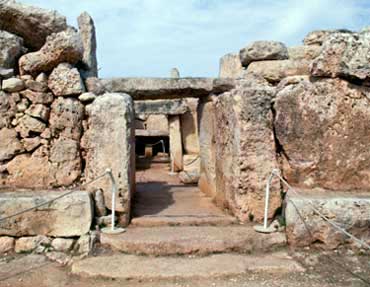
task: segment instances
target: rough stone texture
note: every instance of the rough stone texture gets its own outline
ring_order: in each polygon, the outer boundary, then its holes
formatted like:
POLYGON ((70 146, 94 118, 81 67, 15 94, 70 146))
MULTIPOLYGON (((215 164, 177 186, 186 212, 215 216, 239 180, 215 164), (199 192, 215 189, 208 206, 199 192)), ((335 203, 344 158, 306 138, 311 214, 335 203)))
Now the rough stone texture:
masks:
POLYGON ((21 75, 28 74, 36 76, 41 72, 48 72, 54 69, 58 64, 66 62, 66 63, 75 64, 83 58, 83 50, 82 41, 79 34, 73 28, 68 28, 67 30, 48 36, 45 44, 39 51, 26 54, 21 57, 19 61, 19 66, 21 75))
POLYGON ((2 236, 4 237, 0 237, 0 254, 2 254, 13 251, 15 243, 15 239, 12 237, 2 236))
POLYGON ((184 100, 189 108, 190 110, 180 116, 181 126, 181 133, 184 152, 188 154, 199 154, 199 148, 198 125, 198 120, 197 109, 199 100, 197 99, 188 98, 184 100))
POLYGON ((360 248, 356 243, 341 232, 326 222, 316 213, 311 208, 311 204, 328 218, 352 234, 368 243, 370 242, 370 225, 369 221, 370 215, 370 200, 369 193, 362 194, 360 193, 347 193, 323 191, 314 191, 310 190, 303 193, 299 196, 292 194, 288 194, 286 202, 285 217, 286 215, 286 232, 289 245, 301 247, 308 246, 318 241, 327 248, 334 249, 343 244, 350 243, 360 248), (305 219, 306 225, 302 220, 300 216, 305 219), (307 227, 312 235, 308 232, 307 227))
POLYGON ((104 94, 105 92, 105 88, 101 80, 95 77, 89 77, 85 79, 85 84, 87 91, 93 93, 98 96, 104 94))
POLYGON ((6 30, 22 37, 27 47, 37 50, 41 48, 45 42, 46 37, 51 34, 65 30, 67 27, 66 22, 66 18, 55 11, 47 10, 22 4, 10 0, 0 1, 0 30, 6 30))
POLYGON ((57 96, 69 96, 78 95, 84 92, 85 88, 81 77, 79 72, 77 68, 73 68, 70 64, 62 63, 57 66, 49 76, 48 85, 53 94, 57 96))
POLYGON ((275 108, 276 112, 275 125, 276 136, 282 149, 281 162, 283 173, 288 182, 296 186, 309 188, 318 187, 334 190, 345 190, 368 189, 370 182, 370 152, 367 147, 370 140, 369 130, 370 106, 370 88, 352 85, 346 81, 338 79, 326 79, 316 80, 302 79, 301 81, 285 86, 281 86, 276 98, 275 108))
POLYGON ((318 45, 312 45, 308 46, 300 46, 288 47, 289 60, 295 60, 293 61, 300 60, 312 60, 319 56, 322 49, 322 47, 318 45))
POLYGON ((216 132, 215 105, 215 98, 210 98, 210 101, 204 102, 200 102, 198 109, 199 121, 199 134, 200 156, 200 177, 198 185, 201 191, 211 197, 217 200, 216 191, 216 140, 215 136, 216 132))
POLYGON ((247 67, 251 62, 265 60, 281 60, 288 59, 288 52, 287 48, 283 43, 275 41, 255 41, 246 47, 241 49, 239 55, 242 66, 247 67))
POLYGON ((180 180, 184 183, 198 183, 200 176, 200 159, 199 155, 195 154, 196 155, 184 155, 183 158, 183 170, 179 175, 180 180))
POLYGON ((41 145, 41 138, 39 137, 34 137, 32 138, 25 138, 21 140, 22 145, 24 146, 25 150, 29 152, 34 150, 41 145))
POLYGON ((0 67, 0 78, 6 79, 14 76, 14 69, 7 69, 0 67))
POLYGON ((46 236, 38 235, 39 236, 27 237, 23 237, 16 240, 15 247, 15 252, 18 253, 22 253, 31 252, 35 250, 40 246, 40 247, 44 247, 50 243, 50 238, 49 240, 46 236))
MULTIPOLYGON (((132 101, 130 97, 125 94, 108 93, 97 98, 89 107, 88 112, 89 116, 88 123, 88 129, 83 138, 83 148, 87 151, 86 160, 86 166, 85 171, 87 180, 91 180, 105 172, 107 168, 111 168, 117 184, 118 191, 116 209, 123 213, 121 220, 122 223, 127 224, 130 216, 131 197, 135 187, 135 153, 134 130, 134 114, 132 101)), ((99 188, 103 190, 107 208, 111 208, 111 184, 109 179, 105 178, 93 185, 95 189, 99 188)))
POLYGON ((39 134, 43 132, 44 131, 46 127, 45 123, 35 118, 28 115, 24 115, 23 117, 19 119, 19 122, 16 128, 17 133, 18 131, 23 138, 29 137, 31 133, 35 133, 39 134))
POLYGON ((14 68, 18 59, 21 55, 23 51, 23 39, 6 31, 0 30, 0 67, 5 68, 14 68))
POLYGON ((71 250, 74 243, 74 239, 59 238, 55 238, 51 243, 51 247, 55 250, 58 251, 67 252, 71 250))
POLYGON ((326 77, 342 77, 350 80, 365 81, 365 84, 370 85, 370 32, 358 33, 343 33, 335 32, 337 33, 332 33, 328 36, 323 44, 320 56, 312 63, 311 72, 313 76, 326 77))
POLYGON ((63 252, 59 252, 53 251, 51 252, 47 252, 45 255, 48 259, 59 264, 63 266, 67 265, 71 262, 72 258, 71 255, 68 255, 63 252))
POLYGON ((4 92, 0 91, 0 128, 6 127, 10 127, 10 124, 12 120, 16 113, 16 104, 12 97, 8 94, 4 92))
POLYGON ((17 92, 23 90, 25 87, 24 83, 21 79, 15 78, 8 78, 10 79, 3 80, 2 83, 2 89, 6 92, 17 92))
MULTIPOLYGON (((89 231, 92 220, 92 204, 91 199, 88 193, 83 191, 76 191, 71 194, 44 206, 3 222, 0 227, 0 235, 17 236, 22 236, 43 235, 59 237, 67 237, 80 236, 89 231)), ((0 193, 0 218, 4 217, 34 206, 40 203, 60 196, 64 192, 58 191, 53 191, 37 192, 28 191, 24 192, 10 192, 0 193)))
POLYGON ((238 53, 229 53, 231 54, 227 54, 220 59, 220 64, 219 77, 222 78, 238 78, 242 76, 244 69, 241 63, 240 58, 238 53))
MULTIPOLYGON (((237 89, 219 96, 216 106, 216 177, 217 191, 224 193, 224 204, 242 221, 256 220, 260 222, 263 218, 265 197, 264 192, 267 180, 272 170, 278 167, 276 156, 276 150, 273 133, 271 104, 276 90, 260 79, 251 77, 242 82, 237 89)), ((269 217, 271 218, 281 203, 279 182, 276 178, 271 185, 271 191, 269 217)))
POLYGON ((158 256, 179 255, 189 254, 206 255, 214 253, 236 252, 241 253, 247 253, 268 252, 273 251, 286 245, 286 239, 285 234, 281 233, 266 234, 256 233, 251 226, 201 226, 191 226, 175 227, 170 227, 142 228, 144 227, 129 228, 124 235, 115 235, 101 234, 101 243, 112 247, 116 250, 126 253, 158 256))
POLYGON ((316 30, 311 32, 307 34, 303 41, 304 45, 322 45, 323 43, 329 35, 336 32, 347 33, 352 33, 351 31, 342 29, 343 30, 316 30))
POLYGON ((276 60, 274 61, 262 61, 254 62, 249 65, 247 69, 247 74, 255 74, 260 75, 270 82, 275 83, 280 81, 286 77, 290 76, 303 75, 310 75, 310 65, 311 61, 305 60, 276 60))
POLYGON ((177 79, 165 78, 114 78, 110 79, 104 79, 100 81, 108 92, 121 92, 129 94, 135 100, 162 99, 170 99, 192 97, 201 97, 208 96, 210 93, 219 94, 229 90, 233 88, 235 84, 233 79, 197 78, 181 78, 177 79))
POLYGON ((98 75, 97 63, 96 50, 97 46, 96 42, 96 38, 94 22, 91 16, 87 12, 83 12, 83 13, 79 15, 78 20, 79 32, 81 36, 84 50, 82 62, 83 60, 84 67, 84 77, 97 77, 98 75))
POLYGON ((85 93, 81 94, 78 98, 81 102, 86 103, 88 103, 94 101, 96 99, 96 95, 90 92, 85 93))
POLYGON ((35 92, 46 92, 48 91, 48 87, 46 82, 43 81, 27 80, 26 83, 25 82, 27 88, 35 92))
POLYGON ((13 129, 4 128, 0 130, 0 162, 6 160, 8 160, 12 158, 17 154, 21 153, 24 150, 22 145, 18 139, 17 134, 13 129))
POLYGON ((26 90, 21 92, 21 95, 25 97, 29 100, 34 104, 49 104, 53 102, 54 97, 52 93, 35 92, 30 90, 26 90))
POLYGON ((134 104, 135 114, 157 114, 174 115, 178 115, 183 114, 188 111, 188 107, 185 101, 181 99, 177 99, 173 100, 153 100, 139 101, 135 101, 134 104))
POLYGON ((95 214, 100 217, 105 216, 107 213, 104 197, 104 194, 102 190, 100 189, 98 189, 94 194, 95 210, 95 214))
POLYGON ((144 124, 146 128, 144 129, 151 131, 163 131, 168 133, 169 127, 169 123, 168 119, 166 115, 157 114, 153 114, 148 116, 144 124))
POLYGON ((52 136, 56 137, 61 136, 79 141, 82 133, 82 120, 84 116, 84 108, 83 104, 76 99, 59 97, 55 100, 51 106, 50 119, 49 121, 50 125, 50 129, 52 136))
POLYGON ((218 254, 205 257, 184 257, 180 258, 174 257, 150 257, 119 254, 120 255, 92 257, 85 260, 75 262, 72 266, 72 273, 79 276, 97 278, 111 278, 125 280, 137 280, 150 282, 160 280, 190 279, 215 278, 230 278, 235 276, 249 274, 257 272, 281 274, 286 273, 296 273, 306 271, 297 262, 293 260, 285 253, 275 253, 264 256, 252 256, 232 254, 218 254))
POLYGON ((41 119, 43 121, 47 121, 49 117, 50 111, 51 110, 47 107, 41 104, 33 104, 24 112, 27 114, 35 118, 41 119))
POLYGON ((171 170, 175 172, 177 171, 181 171, 183 168, 183 152, 182 141, 181 130, 180 117, 178 116, 170 116, 169 119, 169 133, 170 147, 171 155, 170 153, 171 163, 171 170))

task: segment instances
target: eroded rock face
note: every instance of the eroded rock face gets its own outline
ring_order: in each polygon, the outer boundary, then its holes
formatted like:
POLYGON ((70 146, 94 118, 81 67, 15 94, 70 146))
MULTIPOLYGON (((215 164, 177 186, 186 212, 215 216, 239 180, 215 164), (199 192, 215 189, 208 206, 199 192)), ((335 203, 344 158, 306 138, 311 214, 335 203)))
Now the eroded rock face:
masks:
POLYGON ((66 63, 75 64, 83 58, 83 50, 82 41, 79 34, 72 28, 68 28, 67 30, 48 36, 45 44, 39 51, 26 54, 21 57, 19 61, 19 67, 21 75, 28 74, 35 76, 42 72, 47 72, 53 70, 59 63, 66 63))
POLYGON ((287 197, 285 214, 286 218, 286 232, 289 245, 301 247, 308 246, 316 242, 322 243, 321 245, 329 249, 334 249, 343 244, 351 243, 355 246, 360 247, 345 235, 322 219, 317 213, 312 211, 311 204, 323 214, 338 224, 356 237, 360 238, 366 242, 370 241, 370 226, 369 222, 370 206, 370 200, 368 194, 331 192, 324 191, 301 192, 301 197, 291 194, 287 197), (301 221, 303 217, 305 222, 301 221))
POLYGON ((80 33, 82 39, 84 51, 83 56, 83 62, 85 66, 84 69, 84 77, 97 77, 98 75, 96 52, 97 43, 96 45, 96 38, 94 22, 90 15, 86 12, 83 12, 78 18, 79 33, 80 33))
MULTIPOLYGON (((43 235, 59 237, 68 237, 81 236, 89 231, 92 221, 92 204, 91 199, 88 193, 83 191, 76 191, 71 194, 40 208, 19 216, 14 220, 8 220, 0 225, 0 235, 17 236, 22 236, 43 235)), ((31 207, 37 204, 55 198, 64 192, 49 191, 43 192, 33 192, 29 191, 24 193, 20 192, 14 193, 0 193, 0 216, 3 217, 31 207)))
POLYGON ((66 63, 62 63, 57 66, 49 76, 48 85, 53 94, 57 96, 69 96, 78 95, 84 92, 85 88, 81 77, 79 72, 77 68, 73 68, 70 64, 66 63))
POLYGON ((265 60, 281 60, 288 59, 288 52, 287 48, 283 43, 275 41, 257 41, 252 43, 246 47, 240 50, 239 57, 240 55, 240 60, 243 66, 247 67, 251 62, 265 60))
MULTIPOLYGON (((131 99, 127 94, 108 93, 99 97, 91 104, 87 110, 89 115, 88 124, 88 129, 84 136, 82 141, 83 147, 86 151, 86 167, 85 171, 87 180, 91 180, 104 173, 107 168, 111 168, 117 183, 118 191, 116 209, 124 214, 121 219, 122 224, 127 224, 130 217, 130 211, 131 197, 133 193, 135 184, 135 153, 134 130, 134 117, 133 104, 131 99)), ((107 208, 111 209, 111 182, 106 178, 94 184, 94 189, 99 189, 103 190, 105 201, 107 208)))
POLYGON ((190 110, 180 116, 181 124, 181 134, 183 146, 185 153, 190 154, 199 154, 199 148, 198 125, 198 118, 197 113, 198 99, 183 99, 189 108, 190 110))
POLYGON ((370 140, 370 88, 352 85, 346 81, 338 79, 330 79, 310 80, 306 78, 294 83, 279 87, 276 99, 275 108, 276 112, 275 125, 276 136, 282 148, 281 159, 283 172, 288 182, 296 186, 309 188, 318 187, 334 190, 345 190, 368 189, 370 185, 370 151, 368 147, 370 140))
POLYGON ((319 56, 321 51, 322 47, 318 45, 312 45, 308 46, 299 46, 289 47, 288 49, 289 59, 294 61, 301 60, 312 60, 319 56))
POLYGON ((244 69, 241 63, 241 61, 238 53, 229 53, 231 54, 227 54, 220 59, 220 66, 219 77, 222 78, 237 78, 241 77, 242 73, 243 73, 244 69))
POLYGON ((51 34, 65 30, 67 27, 66 22, 66 18, 55 11, 47 10, 27 5, 21 4, 11 0, 0 1, 0 29, 8 31, 22 37, 27 47, 37 50, 42 47, 45 42, 46 37, 51 34))
POLYGON ((55 137, 62 136, 70 139, 79 140, 81 136, 82 130, 82 121, 84 114, 84 108, 83 104, 76 99, 68 98, 64 98, 60 97, 55 100, 51 106, 50 119, 49 121, 50 125, 51 134, 55 137))
POLYGON ((22 145, 18 139, 15 130, 6 128, 2 128, 1 130, 0 128, 0 162, 6 160, 8 160, 12 158, 17 154, 23 151, 24 150, 22 145))
POLYGON ((6 31, 0 30, 0 67, 7 68, 14 68, 17 60, 21 55, 23 50, 23 39, 6 31))
POLYGON ((17 111, 16 107, 16 103, 13 99, 10 94, 0 91, 0 128, 6 127, 10 127, 10 124, 17 111))
POLYGON ((15 78, 10 78, 2 81, 2 89, 6 92, 17 92, 23 90, 25 86, 23 81, 21 79, 15 78))
POLYGON ((312 63, 311 72, 313 76, 326 77, 333 77, 331 78, 339 77, 351 80, 364 81, 366 85, 370 85, 370 32, 356 33, 344 33, 336 32, 330 34, 323 43, 322 51, 319 57, 312 63))
MULTIPOLYGON (((239 87, 218 97, 216 105, 216 187, 217 193, 224 193, 224 204, 243 222, 251 220, 258 221, 263 220, 264 204, 264 191, 267 180, 272 170, 278 167, 276 156, 276 150, 273 133, 271 103, 275 93, 275 89, 262 79, 251 77, 240 83, 239 87)), ((275 211, 281 204, 279 180, 274 179, 271 185, 271 192, 269 217, 273 216, 275 211)))
POLYGON ((303 41, 304 45, 322 45, 323 43, 329 35, 336 32, 347 33, 352 33, 351 31, 342 29, 343 30, 316 30, 311 32, 307 34, 303 41))
POLYGON ((24 115, 19 121, 18 125, 15 127, 16 131, 20 133, 20 135, 24 138, 28 137, 31 133, 35 133, 40 134, 45 130, 46 126, 46 124, 38 119, 28 115, 24 115))

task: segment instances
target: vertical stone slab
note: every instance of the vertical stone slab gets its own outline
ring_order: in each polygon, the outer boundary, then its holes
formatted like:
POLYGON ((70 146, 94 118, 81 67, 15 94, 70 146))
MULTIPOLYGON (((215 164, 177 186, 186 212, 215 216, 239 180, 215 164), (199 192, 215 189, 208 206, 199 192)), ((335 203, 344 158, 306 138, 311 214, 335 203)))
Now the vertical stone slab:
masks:
POLYGON ((216 197, 216 149, 215 132, 216 128, 215 123, 215 111, 214 102, 211 98, 210 101, 204 102, 200 102, 198 107, 199 125, 199 134, 200 156, 200 177, 198 185, 201 191, 206 194, 212 197, 216 197))
POLYGON ((96 50, 97 45, 96 42, 96 36, 94 22, 91 16, 87 12, 83 12, 78 18, 79 33, 80 33, 82 40, 84 50, 83 57, 83 62, 86 70, 84 74, 84 78, 91 77, 97 77, 98 75, 97 63, 96 50))
POLYGON ((241 63, 240 58, 238 53, 229 53, 231 54, 227 54, 220 59, 219 77, 222 78, 240 78, 243 73, 244 69, 241 63))
MULTIPOLYGON (((124 224, 128 223, 130 216, 130 204, 135 185, 135 152, 134 129, 134 115, 132 99, 129 95, 116 93, 107 93, 102 96, 97 98, 87 109, 88 113, 88 130, 84 136, 84 147, 86 150, 86 180, 91 180, 102 174, 107 168, 111 168, 118 186, 118 192, 116 206, 116 211, 121 212, 120 222, 124 224)), ((95 190, 99 188, 103 190, 106 205, 107 209, 111 209, 111 184, 109 178, 104 178, 92 186, 95 190)))
MULTIPOLYGON (((271 102, 275 94, 275 89, 262 80, 250 77, 235 89, 218 97, 216 105, 216 186, 217 192, 224 192, 226 206, 242 221, 262 221, 264 213, 265 185, 273 169, 278 168, 273 130, 271 102)), ((273 179, 271 186, 269 217, 273 216, 277 208, 281 206, 280 187, 279 180, 273 179)))
POLYGON ((199 145, 197 112, 197 108, 199 99, 188 98, 184 100, 187 104, 189 110, 185 113, 180 116, 181 122, 181 126, 182 140, 185 154, 199 154, 199 145))
POLYGON ((182 141, 181 132, 180 117, 178 116, 170 116, 169 119, 170 148, 171 158, 171 166, 173 167, 173 171, 181 171, 183 168, 183 158, 182 141))

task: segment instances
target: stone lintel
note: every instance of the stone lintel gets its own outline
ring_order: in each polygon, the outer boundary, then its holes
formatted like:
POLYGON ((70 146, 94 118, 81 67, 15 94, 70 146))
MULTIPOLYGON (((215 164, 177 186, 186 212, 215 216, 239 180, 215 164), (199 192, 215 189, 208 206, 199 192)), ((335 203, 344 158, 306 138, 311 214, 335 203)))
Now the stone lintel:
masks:
POLYGON ((154 137, 169 136, 169 132, 168 131, 158 130, 152 130, 136 129, 135 131, 135 135, 138 136, 150 137, 154 137))
POLYGON ((181 99, 176 99, 172 100, 153 100, 139 101, 135 101, 134 104, 135 114, 154 114, 175 115, 180 115, 185 113, 188 111, 188 107, 186 103, 181 99))

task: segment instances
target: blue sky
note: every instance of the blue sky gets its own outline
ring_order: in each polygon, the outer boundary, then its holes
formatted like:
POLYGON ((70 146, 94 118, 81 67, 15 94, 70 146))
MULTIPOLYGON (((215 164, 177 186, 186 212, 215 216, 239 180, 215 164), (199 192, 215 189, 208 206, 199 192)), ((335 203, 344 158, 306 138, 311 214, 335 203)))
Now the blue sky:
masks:
POLYGON ((278 40, 290 45, 299 45, 306 34, 313 29, 345 28, 359 31, 362 27, 370 25, 370 0, 176 0, 24 0, 25 3, 56 10, 67 17, 69 24, 76 26, 76 17, 83 11, 87 11, 94 19, 97 30, 99 77, 126 77, 137 76, 168 77, 171 67, 177 67, 180 71, 181 76, 205 76, 214 77, 218 76, 219 58, 227 53, 236 52, 254 40, 278 40))

